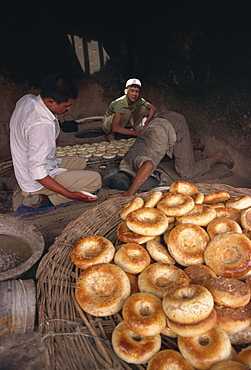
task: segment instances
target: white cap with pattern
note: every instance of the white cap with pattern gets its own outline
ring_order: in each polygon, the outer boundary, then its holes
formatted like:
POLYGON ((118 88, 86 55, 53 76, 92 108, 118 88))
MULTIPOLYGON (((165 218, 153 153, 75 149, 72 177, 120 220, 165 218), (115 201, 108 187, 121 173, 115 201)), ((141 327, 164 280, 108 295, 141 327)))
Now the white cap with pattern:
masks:
POLYGON ((133 78, 129 79, 126 83, 126 87, 133 85, 136 85, 140 87, 141 89, 141 84, 140 80, 135 78, 133 78))

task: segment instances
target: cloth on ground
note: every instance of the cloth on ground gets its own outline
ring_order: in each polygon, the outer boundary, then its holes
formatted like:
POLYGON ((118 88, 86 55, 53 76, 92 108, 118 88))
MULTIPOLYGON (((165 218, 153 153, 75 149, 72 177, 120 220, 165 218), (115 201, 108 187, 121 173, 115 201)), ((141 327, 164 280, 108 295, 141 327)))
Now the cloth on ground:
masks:
POLYGON ((38 208, 29 207, 25 206, 22 204, 14 211, 13 216, 14 217, 21 217, 23 218, 32 216, 38 214, 44 214, 61 207, 65 207, 71 205, 75 203, 79 203, 76 201, 71 201, 66 203, 65 203, 55 206, 51 203, 46 204, 38 208))
POLYGON ((35 208, 27 207, 19 203, 14 209, 14 213, 12 215, 16 217, 26 218, 35 216, 39 217, 47 213, 62 212, 62 214, 66 212, 79 211, 85 212, 87 210, 92 208, 106 200, 109 195, 112 195, 118 192, 118 190, 102 188, 98 192, 98 200, 94 202, 89 202, 71 201, 64 203, 55 206, 51 204, 46 205, 39 208, 35 208))

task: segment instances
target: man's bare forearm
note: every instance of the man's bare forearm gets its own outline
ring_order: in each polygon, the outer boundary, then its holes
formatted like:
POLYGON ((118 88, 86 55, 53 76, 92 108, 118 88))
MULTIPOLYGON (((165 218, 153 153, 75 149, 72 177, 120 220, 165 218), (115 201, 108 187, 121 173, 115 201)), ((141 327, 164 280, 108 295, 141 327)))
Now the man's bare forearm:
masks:
MULTIPOLYGON (((61 185, 51 177, 50 176, 46 176, 46 177, 40 180, 37 180, 38 182, 46 188, 52 191, 52 192, 60 194, 69 199, 74 200, 82 201, 86 201, 91 198, 90 197, 78 191, 70 191, 61 185)), ((99 197, 95 198, 98 199, 98 198, 99 197)))
POLYGON ((71 197, 71 192, 61 185, 51 177, 49 176, 47 176, 42 179, 38 180, 37 180, 42 186, 52 191, 53 192, 58 193, 68 198, 70 195, 71 197))
POLYGON ((151 174, 154 167, 153 163, 150 161, 145 161, 138 171, 135 177, 132 182, 132 184, 128 190, 127 192, 129 197, 135 194, 139 188, 148 178, 151 174))

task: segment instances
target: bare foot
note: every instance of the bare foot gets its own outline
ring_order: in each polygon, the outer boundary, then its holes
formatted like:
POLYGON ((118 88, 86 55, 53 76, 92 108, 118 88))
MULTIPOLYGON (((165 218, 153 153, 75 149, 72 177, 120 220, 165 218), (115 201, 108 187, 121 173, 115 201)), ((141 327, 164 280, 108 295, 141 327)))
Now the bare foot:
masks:
POLYGON ((216 153, 215 155, 217 158, 216 164, 217 163, 221 163, 226 164, 229 169, 233 168, 234 164, 234 161, 230 156, 227 151, 228 150, 223 149, 219 149, 216 153))

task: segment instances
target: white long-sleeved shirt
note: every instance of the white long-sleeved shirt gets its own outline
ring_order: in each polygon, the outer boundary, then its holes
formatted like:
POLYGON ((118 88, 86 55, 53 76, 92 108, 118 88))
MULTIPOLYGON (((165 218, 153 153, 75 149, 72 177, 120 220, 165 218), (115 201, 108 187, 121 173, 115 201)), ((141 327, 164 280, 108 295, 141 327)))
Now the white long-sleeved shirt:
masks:
POLYGON ((48 175, 52 177, 67 170, 67 169, 57 167, 61 163, 62 159, 55 157, 56 149, 56 139, 60 132, 60 126, 57 118, 46 106, 40 96, 29 94, 22 97, 17 103, 10 120, 10 146, 15 176, 20 187, 23 191, 32 192, 39 190, 43 187, 37 180, 42 179, 48 175))

